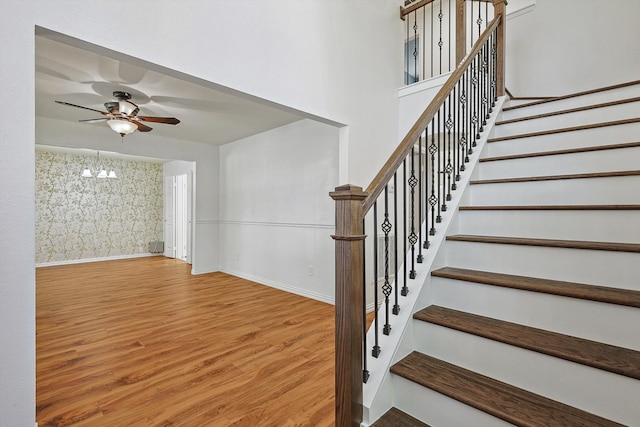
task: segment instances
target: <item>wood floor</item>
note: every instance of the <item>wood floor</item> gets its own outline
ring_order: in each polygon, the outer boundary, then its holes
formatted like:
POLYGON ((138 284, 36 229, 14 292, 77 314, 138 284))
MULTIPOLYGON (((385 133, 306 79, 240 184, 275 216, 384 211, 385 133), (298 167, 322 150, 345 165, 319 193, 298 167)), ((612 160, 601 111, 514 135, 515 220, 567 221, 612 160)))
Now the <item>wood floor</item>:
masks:
POLYGON ((37 372, 36 419, 40 427, 51 426, 330 426, 334 424, 334 306, 287 293, 221 273, 191 276, 190 265, 161 256, 135 259, 39 268, 37 274, 37 372))

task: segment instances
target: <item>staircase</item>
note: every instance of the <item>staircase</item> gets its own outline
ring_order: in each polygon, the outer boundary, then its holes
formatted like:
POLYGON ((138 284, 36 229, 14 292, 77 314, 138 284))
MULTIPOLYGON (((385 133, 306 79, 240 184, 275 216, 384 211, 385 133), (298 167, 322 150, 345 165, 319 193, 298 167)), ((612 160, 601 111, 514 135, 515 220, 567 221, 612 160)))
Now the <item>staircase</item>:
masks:
POLYGON ((414 314, 411 330, 413 346, 392 365, 393 408, 372 426, 430 426, 434 427, 487 426, 640 426, 640 81, 506 108, 485 147, 451 231, 442 248, 444 265, 432 271, 421 296, 427 305, 414 314))

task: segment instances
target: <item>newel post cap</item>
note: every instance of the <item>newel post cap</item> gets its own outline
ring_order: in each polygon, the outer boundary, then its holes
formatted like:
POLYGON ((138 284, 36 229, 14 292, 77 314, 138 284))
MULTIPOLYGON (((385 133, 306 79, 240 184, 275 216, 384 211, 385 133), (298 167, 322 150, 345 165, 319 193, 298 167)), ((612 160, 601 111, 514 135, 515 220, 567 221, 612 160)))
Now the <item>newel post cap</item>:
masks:
POLYGON ((329 193, 333 200, 363 200, 367 197, 367 193, 363 191, 362 187, 357 186, 349 184, 336 187, 334 192, 329 193))

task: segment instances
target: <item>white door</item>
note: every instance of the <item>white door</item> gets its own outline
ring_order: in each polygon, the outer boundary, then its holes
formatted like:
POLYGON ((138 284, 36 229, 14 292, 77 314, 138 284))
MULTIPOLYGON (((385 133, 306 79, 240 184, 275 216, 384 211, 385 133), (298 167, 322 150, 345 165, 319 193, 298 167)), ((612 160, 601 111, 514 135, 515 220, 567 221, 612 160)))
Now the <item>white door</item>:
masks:
POLYGON ((175 241, 176 253, 175 257, 187 262, 188 231, 188 200, 187 175, 180 175, 175 177, 175 194, 174 198, 175 204, 175 241))
POLYGON ((167 257, 176 258, 175 237, 175 176, 169 176, 164 178, 164 238, 165 246, 164 255, 167 257))

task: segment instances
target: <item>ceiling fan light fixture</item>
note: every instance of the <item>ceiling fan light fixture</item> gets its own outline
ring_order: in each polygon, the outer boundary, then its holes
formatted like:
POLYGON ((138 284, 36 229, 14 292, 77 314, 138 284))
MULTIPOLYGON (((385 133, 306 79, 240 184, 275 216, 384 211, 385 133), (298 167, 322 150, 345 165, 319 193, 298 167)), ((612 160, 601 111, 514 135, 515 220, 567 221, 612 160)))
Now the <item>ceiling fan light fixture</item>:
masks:
POLYGON ((117 178, 115 171, 111 170, 110 171, 107 176, 107 178, 114 179, 112 178, 117 178))
POLYGON ((107 121, 107 122, 111 129, 123 136, 129 134, 133 132, 137 129, 137 126, 133 123, 127 120, 119 119, 111 119, 107 121))
POLYGON ((108 177, 107 173, 105 169, 102 169, 98 175, 97 174, 97 178, 103 179, 108 177))
POLYGON ((135 116, 139 110, 138 106, 135 104, 129 101, 125 100, 120 100, 119 103, 119 112, 124 116, 135 116))
POLYGON ((81 177, 92 177, 92 175, 90 169, 86 168, 87 169, 84 169, 81 175, 81 177))

